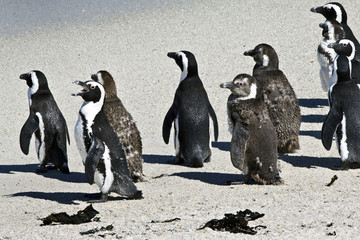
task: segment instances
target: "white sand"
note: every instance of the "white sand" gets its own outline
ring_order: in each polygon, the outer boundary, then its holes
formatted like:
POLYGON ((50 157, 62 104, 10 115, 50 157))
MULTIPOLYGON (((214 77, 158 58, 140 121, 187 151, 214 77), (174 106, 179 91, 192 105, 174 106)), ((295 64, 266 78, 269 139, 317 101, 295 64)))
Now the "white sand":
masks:
MULTIPOLYGON (((330 152, 324 149, 319 138, 323 119, 327 113, 326 94, 321 90, 316 50, 321 38, 321 30, 317 25, 325 20, 321 15, 309 12, 311 7, 322 5, 324 1, 226 1, 184 1, 168 4, 161 8, 115 14, 107 20, 82 21, 53 27, 36 29, 36 34, 20 32, 14 35, 1 35, 0 40, 2 103, 0 107, 2 115, 0 180, 1 184, 0 205, 0 239, 102 239, 98 233, 91 236, 81 236, 78 232, 113 224, 114 230, 106 233, 115 233, 109 238, 134 239, 290 239, 355 239, 359 237, 360 203, 359 190, 360 170, 337 171, 332 169, 339 166, 340 160, 334 143, 330 152), (226 101, 229 91, 220 88, 219 83, 232 80, 238 73, 251 73, 254 62, 250 57, 243 56, 243 52, 263 42, 273 45, 279 55, 281 68, 287 76, 300 100, 303 119, 300 138, 301 150, 294 154, 279 156, 282 169, 281 176, 286 184, 279 186, 244 185, 227 186, 226 181, 243 180, 242 174, 231 165, 229 149, 230 135, 227 130, 226 101), (85 183, 84 170, 73 136, 73 131, 82 99, 69 96, 80 89, 72 81, 89 79, 91 74, 103 69, 109 71, 117 82, 119 96, 136 121, 143 138, 144 169, 148 182, 137 183, 137 187, 143 191, 144 200, 116 200, 94 205, 102 221, 78 225, 41 226, 40 219, 54 212, 65 211, 71 215, 88 206, 84 194, 98 192, 97 186, 85 183), (218 143, 214 143, 212 161, 200 169, 168 164, 174 157, 173 144, 165 145, 161 135, 162 120, 171 105, 181 72, 174 61, 166 56, 168 51, 188 50, 194 53, 198 61, 199 73, 218 118, 220 132, 218 143), (68 150, 71 175, 63 175, 55 170, 42 175, 33 172, 39 166, 32 139, 29 156, 22 154, 18 143, 20 129, 28 116, 27 85, 19 79, 19 75, 37 68, 46 74, 52 92, 68 124, 71 140, 68 150), (197 229, 213 218, 222 218, 225 213, 234 213, 248 208, 266 215, 248 225, 266 225, 267 229, 260 229, 255 236, 197 229), (325 187, 335 174, 339 178, 331 187, 325 187), (150 222, 179 218, 180 221, 165 223, 150 222), (162 174, 166 175, 161 178, 154 178, 162 174), (337 236, 327 236, 335 232, 337 236)), ((360 38, 359 5, 354 1, 341 1, 348 13, 348 22, 356 36, 360 38)))

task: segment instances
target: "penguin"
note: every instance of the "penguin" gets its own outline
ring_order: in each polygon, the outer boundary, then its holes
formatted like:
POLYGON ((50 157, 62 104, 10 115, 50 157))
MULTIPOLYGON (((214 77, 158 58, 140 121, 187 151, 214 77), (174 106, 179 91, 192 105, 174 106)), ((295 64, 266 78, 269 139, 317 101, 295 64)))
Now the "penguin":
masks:
MULTIPOLYGON (((348 57, 348 58, 351 62, 351 79, 352 79, 358 83, 360 83, 360 58, 355 55, 355 46, 353 42, 351 40, 347 39, 341 39, 337 41, 337 42, 329 44, 329 46, 328 47, 333 49, 338 55, 344 55, 348 57)), ((335 82, 337 81, 333 80, 335 84, 335 82)))
POLYGON ((322 143, 326 150, 330 150, 334 134, 335 132, 336 141, 341 159, 341 166, 343 169, 354 168, 360 168, 360 145, 358 144, 360 140, 360 128, 359 130, 360 120, 359 116, 360 108, 360 103, 358 100, 360 97, 360 84, 351 79, 351 61, 344 55, 339 55, 335 60, 334 65, 334 69, 337 73, 338 79, 337 83, 330 88, 330 109, 322 126, 321 137, 322 143))
POLYGON ((28 98, 30 114, 28 118, 21 129, 20 136, 20 148, 26 156, 29 152, 29 146, 32 135, 35 134, 35 145, 38 158, 40 162, 40 168, 36 171, 43 173, 50 169, 50 164, 52 164, 63 173, 70 173, 68 166, 67 143, 70 144, 70 140, 65 119, 62 114, 49 88, 46 76, 40 71, 34 70, 20 75, 20 79, 25 80, 29 88, 28 91, 28 98))
POLYGON ((195 57, 190 51, 180 51, 178 52, 169 52, 167 56, 175 60, 176 64, 181 68, 181 73, 180 82, 176 91, 172 105, 168 111, 163 121, 162 134, 164 142, 168 145, 170 133, 172 123, 174 122, 175 133, 174 137, 176 153, 176 162, 179 164, 185 163, 191 167, 203 167, 203 162, 209 162, 211 158, 209 124, 209 116, 212 118, 214 130, 215 142, 218 138, 218 125, 216 115, 211 105, 202 82, 198 75, 198 69, 195 57))
POLYGON ((325 23, 320 23, 319 26, 323 29, 322 33, 323 39, 319 45, 317 51, 317 58, 320 65, 320 78, 322 89, 327 93, 331 85, 330 80, 331 79, 333 62, 337 54, 332 48, 328 47, 328 45, 335 42, 340 39, 345 37, 345 33, 341 25, 335 19, 330 21, 325 21, 325 23))
POLYGON ((256 79, 248 74, 239 74, 230 82, 221 83, 220 88, 229 88, 232 94, 229 96, 227 104, 229 110, 228 117, 233 126, 231 145, 231 160, 234 167, 240 170, 245 174, 244 183, 247 185, 252 177, 257 183, 264 184, 280 184, 283 182, 279 174, 278 165, 277 138, 275 128, 270 118, 268 110, 262 98, 257 92, 258 88, 256 79))
POLYGON ((258 94, 263 95, 264 101, 268 109, 270 117, 276 129, 278 142, 278 150, 283 153, 292 153, 300 148, 298 135, 299 135, 301 120, 301 115, 297 97, 291 85, 285 75, 278 67, 279 63, 278 57, 273 47, 267 44, 259 44, 254 49, 244 52, 244 55, 248 56, 252 56, 256 63, 253 69, 253 77, 255 77, 259 86, 258 94))
POLYGON ((102 70, 96 73, 91 75, 91 79, 98 82, 103 85, 105 92, 105 100, 103 108, 105 114, 111 126, 114 130, 119 138, 126 155, 127 163, 130 171, 130 175, 135 182, 144 180, 143 171, 142 144, 141 136, 136 124, 131 115, 126 109, 121 101, 117 96, 116 85, 110 73, 106 71, 102 70))
POLYGON ((119 139, 109 123, 104 112, 103 108, 105 96, 105 90, 101 84, 92 80, 84 82, 80 81, 73 82, 79 85, 83 88, 80 92, 72 94, 74 96, 81 96, 84 101, 80 109, 78 120, 75 127, 75 136, 78 149, 85 167, 85 175, 88 182, 91 186, 94 182, 99 186, 101 198, 91 202, 107 202, 109 192, 114 192, 132 199, 137 199, 142 197, 142 192, 138 191, 131 178, 129 170, 126 161, 126 157, 119 139))
POLYGON ((331 2, 322 6, 316 7, 311 8, 310 11, 315 13, 319 13, 323 15, 328 21, 334 20, 341 24, 344 30, 346 38, 351 40, 355 45, 356 51, 356 55, 360 57, 360 45, 358 41, 354 35, 351 29, 347 24, 347 14, 345 9, 340 3, 336 2, 331 2))

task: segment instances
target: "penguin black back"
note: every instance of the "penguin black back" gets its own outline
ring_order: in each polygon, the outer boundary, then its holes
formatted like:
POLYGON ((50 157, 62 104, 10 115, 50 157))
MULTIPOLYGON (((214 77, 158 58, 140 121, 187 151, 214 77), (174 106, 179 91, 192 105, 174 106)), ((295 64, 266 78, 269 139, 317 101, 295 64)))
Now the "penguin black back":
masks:
POLYGON ((67 142, 70 143, 68 131, 65 119, 57 105, 53 96, 49 88, 47 80, 44 74, 41 71, 35 70, 20 75, 20 79, 25 80, 29 87, 28 92, 28 97, 30 114, 27 120, 23 126, 20 133, 20 147, 24 154, 28 155, 30 141, 33 134, 35 135, 35 144, 38 157, 40 164, 39 172, 47 172, 47 164, 51 163, 63 173, 69 173, 67 151, 67 142))
POLYGON ((300 148, 298 136, 301 122, 301 118, 300 109, 296 95, 291 85, 283 72, 279 68, 279 61, 278 56, 274 48, 267 44, 259 44, 254 49, 244 52, 244 55, 253 57, 253 58, 256 63, 253 69, 253 77, 255 77, 258 83, 259 88, 258 93, 258 97, 263 97, 265 103, 269 111, 270 118, 276 128, 278 139, 278 150, 284 153, 291 153, 300 148))
POLYGON ((172 52, 168 53, 168 57, 173 58, 181 70, 180 83, 176 91, 173 103, 165 117, 163 124, 163 138, 165 143, 169 142, 170 133, 172 122, 175 122, 175 138, 176 158, 179 163, 185 162, 193 167, 202 167, 204 161, 210 161, 211 152, 209 144, 210 139, 209 132, 209 114, 212 119, 214 126, 215 141, 217 141, 218 135, 218 128, 216 115, 210 103, 202 82, 199 77, 196 59, 192 53, 187 51, 181 51, 179 52, 172 52))

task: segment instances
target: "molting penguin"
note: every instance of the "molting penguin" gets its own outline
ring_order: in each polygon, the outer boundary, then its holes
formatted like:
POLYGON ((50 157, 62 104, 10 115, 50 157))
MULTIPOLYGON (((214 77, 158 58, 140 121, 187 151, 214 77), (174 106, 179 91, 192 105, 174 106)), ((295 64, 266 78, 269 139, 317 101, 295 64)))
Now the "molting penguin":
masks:
POLYGON ((125 155, 118 137, 110 125, 103 110, 103 106, 105 97, 105 91, 102 85, 91 80, 86 82, 76 81, 75 83, 83 87, 83 90, 72 96, 81 96, 84 100, 79 112, 79 116, 75 128, 75 135, 77 144, 85 169, 85 175, 89 184, 95 183, 99 186, 101 193, 101 198, 99 202, 107 201, 108 193, 115 192, 121 195, 125 195, 129 198, 140 198, 142 194, 140 190, 139 192, 131 179, 128 167, 126 162, 125 155))
POLYGON ((350 28, 347 24, 347 14, 344 8, 340 3, 336 2, 331 2, 322 6, 316 7, 311 8, 310 12, 318 13, 322 14, 326 19, 326 20, 330 21, 334 20, 341 24, 345 32, 345 36, 346 38, 352 40, 355 45, 356 50, 357 54, 355 55, 360 56, 360 46, 358 41, 350 28))
POLYGON ((91 76, 92 80, 96 81, 102 84, 105 90, 105 100, 103 108, 105 114, 111 126, 114 130, 119 138, 126 155, 126 158, 130 172, 130 176, 132 177, 134 181, 143 180, 143 170, 142 147, 142 143, 140 133, 130 113, 126 109, 117 95, 115 82, 110 74, 106 71, 100 71, 91 76))
POLYGON ((328 47, 328 45, 337 41, 345 36, 345 33, 341 25, 341 24, 334 20, 324 22, 318 25, 323 29, 322 33, 323 39, 319 45, 317 51, 317 58, 320 65, 320 77, 322 89, 327 93, 331 85, 330 81, 333 70, 333 61, 337 54, 332 48, 328 47))
MULTIPOLYGON (((348 57, 348 58, 351 62, 351 78, 357 82, 358 83, 360 83, 360 58, 358 58, 355 54, 355 48, 354 44, 351 40, 347 39, 341 39, 334 43, 329 44, 329 48, 333 48, 338 55, 344 55, 348 57)), ((336 82, 337 81, 332 80, 336 82)))
POLYGON ((43 73, 39 71, 30 71, 30 72, 20 75, 20 79, 25 80, 29 87, 28 91, 28 95, 30 115, 20 131, 20 146, 23 153, 27 155, 29 152, 29 146, 32 135, 35 134, 35 143, 37 155, 40 162, 40 167, 39 172, 47 172, 47 163, 51 163, 63 173, 69 173, 67 151, 67 141, 70 143, 68 131, 65 119, 57 105, 48 85, 47 79, 43 73))
POLYGON ((282 71, 278 69, 279 62, 278 57, 274 49, 270 45, 264 44, 259 44, 253 49, 245 52, 244 55, 253 57, 256 63, 253 69, 253 75, 257 80, 259 87, 258 95, 263 95, 264 101, 269 111, 270 117, 276 129, 278 142, 278 150, 284 153, 291 153, 300 148, 298 136, 300 127, 301 119, 300 109, 296 95, 288 80, 282 71))
POLYGON ((232 93, 228 100, 228 116, 233 126, 231 145, 231 160, 234 166, 242 171, 245 176, 244 182, 248 183, 251 177, 260 184, 276 184, 283 183, 279 175, 277 157, 277 141, 276 130, 272 123, 266 106, 263 100, 257 94, 257 84, 255 78, 246 74, 240 74, 234 78, 232 82, 227 82, 220 85, 220 87, 230 89, 232 93))
POLYGON ((341 156, 342 168, 360 168, 360 130, 358 126, 360 125, 360 119, 359 115, 360 109, 360 104, 359 100, 360 96, 360 85, 351 79, 351 61, 344 55, 340 55, 335 59, 334 66, 334 71, 337 71, 338 78, 338 82, 330 88, 330 110, 323 124, 321 135, 323 146, 328 150, 330 150, 334 134, 336 131, 336 139, 340 156, 341 156))
POLYGON ((181 51, 179 52, 172 52, 168 53, 168 57, 173 58, 182 71, 179 85, 176 91, 173 103, 166 115, 163 124, 163 129, 162 133, 164 142, 168 144, 172 122, 174 122, 175 134, 175 140, 176 158, 178 163, 183 163, 184 161, 192 167, 202 167, 204 162, 210 161, 211 154, 210 145, 209 122, 209 114, 212 119, 214 128, 215 138, 217 142, 218 134, 218 127, 216 115, 210 103, 202 82, 198 75, 197 63, 193 54, 187 51, 181 51))

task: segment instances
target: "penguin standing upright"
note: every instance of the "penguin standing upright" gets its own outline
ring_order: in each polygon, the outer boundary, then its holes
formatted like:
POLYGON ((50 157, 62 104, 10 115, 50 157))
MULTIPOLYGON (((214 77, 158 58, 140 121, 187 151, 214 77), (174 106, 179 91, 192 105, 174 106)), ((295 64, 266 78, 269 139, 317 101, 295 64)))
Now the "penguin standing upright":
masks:
POLYGON ((40 71, 35 70, 24 74, 20 75, 20 79, 25 80, 29 87, 28 91, 28 95, 30 115, 20 131, 20 146, 23 153, 27 155, 29 152, 29 146, 32 135, 35 134, 35 143, 37 155, 40 162, 40 167, 39 172, 47 172, 47 164, 51 163, 63 173, 69 173, 67 150, 67 141, 70 143, 68 131, 65 119, 57 105, 53 96, 48 86, 47 80, 44 74, 40 71))
POLYGON ((358 41, 354 35, 351 29, 347 24, 347 14, 345 9, 340 3, 336 2, 331 2, 322 6, 316 7, 311 8, 310 11, 315 13, 319 13, 323 15, 326 19, 326 20, 330 21, 334 20, 341 24, 344 30, 346 38, 351 40, 354 44, 356 49, 356 55, 360 57, 360 45, 358 41))
POLYGON ((112 76, 106 71, 101 70, 91 76, 92 80, 96 81, 102 84, 105 90, 105 100, 103 108, 106 116, 111 126, 114 130, 119 138, 126 155, 127 163, 130 171, 130 175, 134 181, 143 180, 143 170, 142 147, 142 143, 140 133, 130 113, 126 109, 117 95, 116 89, 116 85, 114 81, 112 76))
MULTIPOLYGON (((333 48, 337 55, 344 55, 348 57, 348 58, 351 62, 351 79, 352 79, 358 83, 360 83, 360 59, 359 57, 355 55, 355 48, 354 44, 351 40, 347 39, 341 39, 337 41, 337 42, 329 44, 328 48, 333 48)), ((334 74, 335 76, 335 71, 334 74)))
POLYGON ((349 168, 360 168, 360 128, 359 130, 360 122, 359 114, 360 110, 360 85, 351 79, 351 61, 344 55, 339 55, 335 60, 334 65, 334 69, 337 73, 338 79, 337 83, 332 86, 330 90, 330 110, 323 124, 321 133, 322 145, 328 150, 330 150, 334 134, 336 131, 336 137, 339 153, 341 157, 342 168, 346 169, 349 168))
POLYGON ((340 23, 334 20, 324 22, 318 25, 323 29, 322 33, 323 39, 319 45, 317 51, 317 58, 320 65, 320 78, 322 89, 327 92, 332 84, 330 81, 333 70, 333 61, 337 54, 332 48, 328 47, 328 45, 337 41, 345 36, 345 33, 340 23))
POLYGON ((276 184, 283 183, 279 175, 277 157, 277 140, 276 131, 269 116, 268 110, 261 96, 257 94, 257 86, 256 79, 247 74, 239 74, 234 78, 232 82, 227 82, 220 85, 220 87, 230 89, 232 93, 228 99, 228 117, 232 125, 231 156, 231 160, 234 166, 242 171, 245 176, 244 182, 248 184, 251 177, 260 184, 276 184))
POLYGON ((110 125, 103 110, 103 106, 105 97, 105 91, 103 87, 100 83, 91 80, 86 82, 76 81, 75 83, 83 87, 82 91, 72 96, 81 96, 84 100, 79 112, 79 116, 75 128, 75 135, 77 144, 85 169, 85 175, 89 184, 96 183, 100 189, 101 193, 101 197, 98 201, 102 202, 107 201, 108 193, 113 192, 132 198, 140 198, 142 195, 141 191, 138 191, 131 178, 128 167, 126 162, 125 155, 118 137, 110 125))
POLYGON ((198 75, 197 63, 195 57, 191 52, 185 51, 173 52, 168 53, 168 57, 173 58, 182 71, 179 85, 176 91, 173 103, 166 115, 163 124, 163 129, 162 133, 164 142, 167 144, 169 141, 170 132, 172 123, 174 122, 175 134, 175 139, 176 159, 178 163, 183 163, 184 161, 192 167, 202 167, 204 162, 210 161, 211 154, 210 145, 209 122, 209 114, 212 119, 214 128, 215 140, 217 142, 218 134, 218 127, 216 115, 210 103, 202 82, 198 75))
POLYGON ((278 150, 284 153, 291 153, 300 148, 298 136, 301 122, 301 118, 300 109, 296 95, 291 85, 285 75, 278 67, 279 63, 278 57, 273 47, 267 44, 259 44, 253 49, 245 52, 244 55, 253 57, 256 63, 253 69, 253 77, 255 77, 259 86, 258 94, 264 95, 264 100, 269 112, 270 117, 276 129, 278 141, 278 150))

